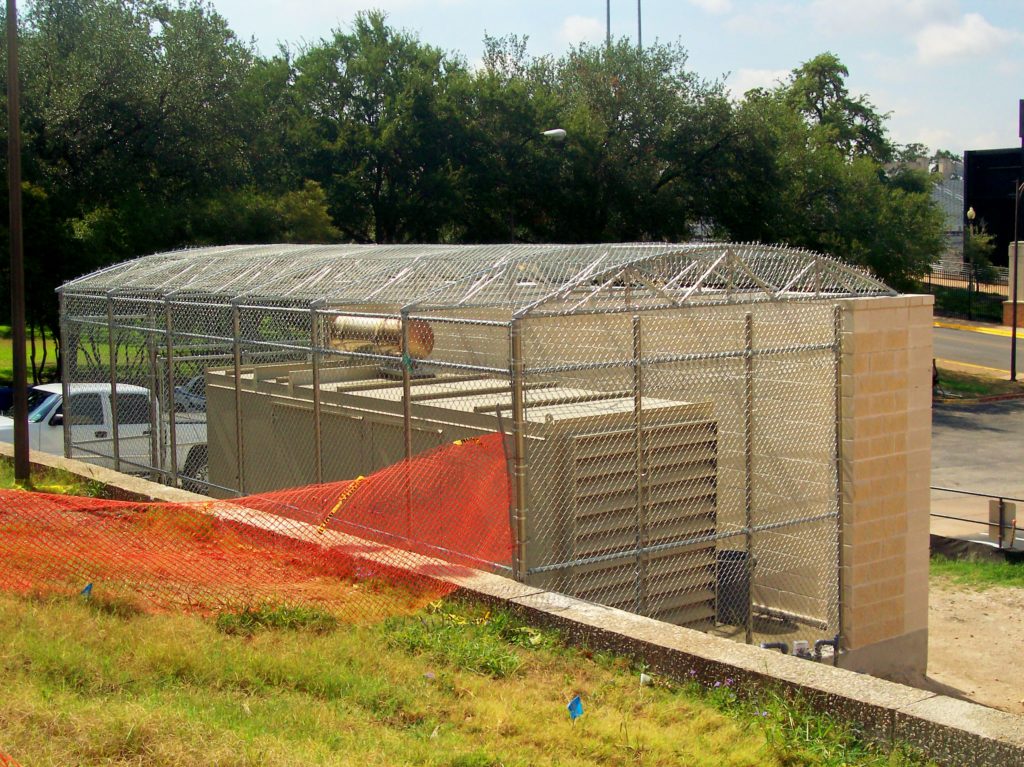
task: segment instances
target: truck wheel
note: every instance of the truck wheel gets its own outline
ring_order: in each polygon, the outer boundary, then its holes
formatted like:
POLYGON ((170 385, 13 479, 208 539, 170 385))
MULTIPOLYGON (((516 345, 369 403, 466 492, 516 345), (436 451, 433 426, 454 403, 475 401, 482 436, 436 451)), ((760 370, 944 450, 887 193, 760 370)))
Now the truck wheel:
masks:
POLYGON ((207 483, 209 479, 208 458, 208 449, 206 445, 200 445, 192 448, 187 455, 184 470, 186 476, 182 478, 182 488, 188 491, 206 495, 209 491, 207 483))

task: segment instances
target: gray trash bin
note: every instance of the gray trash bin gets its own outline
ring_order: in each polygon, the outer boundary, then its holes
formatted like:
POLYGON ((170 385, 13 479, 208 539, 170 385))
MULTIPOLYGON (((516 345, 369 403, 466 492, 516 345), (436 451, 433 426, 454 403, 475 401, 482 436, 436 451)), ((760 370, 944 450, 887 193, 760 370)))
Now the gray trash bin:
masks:
POLYGON ((719 623, 741 626, 745 626, 748 619, 750 603, 750 580, 748 566, 749 553, 741 550, 718 550, 716 558, 716 618, 719 623))

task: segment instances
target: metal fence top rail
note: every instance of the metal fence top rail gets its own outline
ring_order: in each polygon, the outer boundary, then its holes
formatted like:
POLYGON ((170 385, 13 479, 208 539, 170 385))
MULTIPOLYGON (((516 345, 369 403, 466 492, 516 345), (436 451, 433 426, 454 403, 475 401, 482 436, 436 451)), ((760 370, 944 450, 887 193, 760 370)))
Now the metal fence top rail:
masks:
POLYGON ((813 297, 826 298, 887 295, 896 293, 865 271, 814 252, 777 246, 726 243, 616 243, 612 244, 384 245, 240 245, 180 250, 137 258, 78 278, 57 289, 66 294, 223 303, 255 303, 332 308, 377 307, 384 311, 489 308, 516 318, 537 309, 570 314, 578 310, 594 311, 604 304, 620 307, 624 298, 634 305, 678 306, 695 301, 751 302, 813 297))

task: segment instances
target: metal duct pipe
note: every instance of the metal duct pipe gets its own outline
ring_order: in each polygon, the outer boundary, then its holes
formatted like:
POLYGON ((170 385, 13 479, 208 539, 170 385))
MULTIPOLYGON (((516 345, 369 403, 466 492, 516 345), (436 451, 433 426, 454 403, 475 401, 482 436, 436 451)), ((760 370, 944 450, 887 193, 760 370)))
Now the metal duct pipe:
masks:
MULTIPOLYGON (((331 338, 329 342, 332 347, 346 351, 353 351, 367 346, 372 347, 374 353, 399 355, 404 353, 402 321, 400 319, 364 317, 337 316, 331 324, 331 338)), ((434 335, 429 322, 418 320, 408 320, 408 357, 415 359, 424 359, 430 355, 434 347, 434 335)))

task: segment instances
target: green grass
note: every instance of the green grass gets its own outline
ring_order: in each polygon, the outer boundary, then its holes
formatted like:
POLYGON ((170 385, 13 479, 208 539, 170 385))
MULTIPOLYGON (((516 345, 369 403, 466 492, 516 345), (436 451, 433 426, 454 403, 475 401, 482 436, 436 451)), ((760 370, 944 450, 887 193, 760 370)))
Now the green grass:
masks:
MULTIPOLYGON (((9 385, 13 379, 13 362, 12 343, 9 335, 5 337, 0 334, 0 384, 9 385)), ((46 345, 47 351, 47 363, 44 369, 44 377, 55 378, 57 370, 57 355, 55 342, 47 337, 46 345)), ((29 376, 31 379, 31 348, 26 340, 26 360, 29 366, 29 376)), ((42 358, 42 350, 37 339, 37 360, 42 358)))
MULTIPOLYGON (((93 480, 87 480, 77 475, 62 470, 32 468, 27 489, 39 492, 90 497, 109 497, 107 488, 103 483, 93 480)), ((11 489, 21 486, 15 481, 13 462, 5 457, 0 459, 0 488, 11 489)))
POLYGON ((765 693, 748 701, 728 678, 708 690, 695 683, 677 685, 658 678, 641 687, 637 668, 619 657, 566 648, 557 634, 526 626, 507 614, 457 602, 438 603, 427 612, 370 626, 340 626, 325 632, 286 629, 269 619, 244 635, 226 634, 211 620, 182 615, 149 615, 105 608, 98 592, 90 599, 35 600, 0 594, 0 744, 21 764, 146 765, 602 765, 910 765, 923 763, 904 752, 886 753, 858 742, 848 729, 798 703, 765 693), (565 706, 575 693, 582 696, 585 715, 572 725, 565 706))
POLYGON ((930 574, 951 583, 977 589, 984 589, 997 586, 1024 588, 1024 561, 1017 562, 975 559, 953 559, 940 556, 931 557, 930 574))
POLYGON ((1024 386, 1020 382, 1005 380, 987 376, 980 376, 962 372, 949 370, 939 367, 939 380, 942 391, 950 395, 965 397, 978 397, 1011 394, 1024 394, 1024 386))

